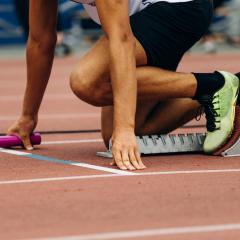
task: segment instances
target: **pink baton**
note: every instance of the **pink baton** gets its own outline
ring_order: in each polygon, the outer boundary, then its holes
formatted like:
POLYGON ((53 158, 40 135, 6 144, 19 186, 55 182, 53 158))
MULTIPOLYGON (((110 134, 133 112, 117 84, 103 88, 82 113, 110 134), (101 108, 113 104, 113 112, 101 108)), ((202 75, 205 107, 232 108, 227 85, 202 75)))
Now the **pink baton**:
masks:
MULTIPOLYGON (((8 148, 12 147, 23 146, 22 140, 18 137, 13 135, 9 136, 0 136, 0 148, 8 148)), ((30 140, 32 144, 33 145, 40 145, 41 143, 41 137, 40 133, 34 133, 30 136, 30 140)))

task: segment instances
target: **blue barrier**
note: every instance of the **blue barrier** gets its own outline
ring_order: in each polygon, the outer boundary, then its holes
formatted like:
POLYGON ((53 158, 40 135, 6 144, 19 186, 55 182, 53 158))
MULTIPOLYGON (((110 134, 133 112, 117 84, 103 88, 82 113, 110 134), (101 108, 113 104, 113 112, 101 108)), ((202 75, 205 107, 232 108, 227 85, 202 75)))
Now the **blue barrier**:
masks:
MULTIPOLYGON (((24 40, 23 31, 20 25, 17 17, 15 8, 13 0, 1 0, 0 5, 0 45, 13 44, 17 44, 24 43, 24 40)), ((75 12, 81 10, 82 6, 81 5, 68 0, 59 0, 59 8, 60 22, 62 26, 63 29, 67 29, 71 28, 72 20, 73 17, 75 12)))
POLYGON ((23 43, 24 41, 23 37, 23 33, 18 21, 15 11, 15 8, 12 0, 1 0, 0 7, 0 45, 11 44, 16 44, 23 43))

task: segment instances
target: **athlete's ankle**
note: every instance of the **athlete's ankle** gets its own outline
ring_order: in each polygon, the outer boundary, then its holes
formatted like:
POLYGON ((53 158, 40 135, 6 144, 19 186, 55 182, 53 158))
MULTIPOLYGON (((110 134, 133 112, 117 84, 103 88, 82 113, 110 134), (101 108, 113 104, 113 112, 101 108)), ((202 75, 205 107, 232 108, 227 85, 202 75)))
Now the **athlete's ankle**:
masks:
POLYGON ((219 73, 217 72, 213 72, 215 73, 194 73, 194 75, 197 81, 197 89, 194 97, 192 98, 195 100, 200 100, 203 96, 208 95, 212 95, 224 86, 225 82, 225 80, 223 76, 219 73))

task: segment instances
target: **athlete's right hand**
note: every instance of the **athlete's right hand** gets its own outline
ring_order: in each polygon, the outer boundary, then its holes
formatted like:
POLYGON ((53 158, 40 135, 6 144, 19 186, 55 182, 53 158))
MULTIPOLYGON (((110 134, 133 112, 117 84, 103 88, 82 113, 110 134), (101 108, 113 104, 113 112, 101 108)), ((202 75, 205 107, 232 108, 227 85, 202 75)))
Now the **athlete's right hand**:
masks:
POLYGON ((27 116, 22 116, 7 130, 7 134, 10 135, 15 135, 21 138, 25 149, 30 151, 33 150, 33 147, 30 140, 30 136, 33 132, 37 125, 37 117, 27 116))

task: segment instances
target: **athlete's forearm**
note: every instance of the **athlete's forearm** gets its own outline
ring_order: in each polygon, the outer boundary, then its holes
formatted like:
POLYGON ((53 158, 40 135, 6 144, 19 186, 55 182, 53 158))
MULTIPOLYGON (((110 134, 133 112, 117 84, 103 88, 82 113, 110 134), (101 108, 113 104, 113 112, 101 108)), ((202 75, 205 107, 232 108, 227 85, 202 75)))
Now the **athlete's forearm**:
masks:
POLYGON ((101 23, 104 31, 109 42, 110 56, 110 69, 113 93, 114 113, 114 119, 113 123, 114 129, 114 134, 116 129, 134 129, 135 121, 137 90, 136 71, 135 48, 135 40, 131 28, 129 18, 129 8, 128 1, 122 0, 117 1, 107 0, 96 0, 96 4, 101 23))
POLYGON ((110 41, 111 75, 112 82, 114 109, 114 130, 121 129, 126 129, 133 130, 135 126, 136 103, 137 99, 137 88, 136 73, 135 50, 135 43, 134 38, 130 36, 130 37, 124 40, 119 39, 110 41))
POLYGON ((27 49, 27 85, 25 93, 23 106, 22 115, 27 116, 36 116, 38 112, 48 81, 51 71, 54 53, 54 49, 56 42, 56 33, 57 11, 58 1, 56 0, 49 1, 45 0, 40 0, 36 1, 29 1, 30 5, 29 10, 29 37, 27 49))
POLYGON ((25 92, 23 105, 22 114, 24 116, 36 117, 38 113, 42 100, 49 78, 51 72, 54 55, 54 51, 55 43, 56 42, 55 37, 51 41, 43 43, 35 40, 30 37, 28 42, 27 51, 27 84, 25 92))

